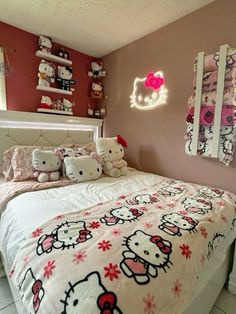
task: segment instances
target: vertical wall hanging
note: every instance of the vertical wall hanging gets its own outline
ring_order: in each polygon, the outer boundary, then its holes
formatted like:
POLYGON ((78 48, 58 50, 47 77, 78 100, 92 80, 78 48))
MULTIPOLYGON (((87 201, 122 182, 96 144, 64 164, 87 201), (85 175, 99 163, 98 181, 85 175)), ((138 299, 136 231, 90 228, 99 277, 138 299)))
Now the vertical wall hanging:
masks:
POLYGON ((236 135, 236 80, 236 50, 231 49, 227 44, 220 47, 220 51, 210 55, 205 56, 204 52, 200 52, 195 60, 194 67, 194 76, 193 83, 194 93, 189 97, 187 119, 187 134, 185 148, 186 155, 199 155, 207 157, 217 158, 228 166, 233 159, 235 149, 236 135))

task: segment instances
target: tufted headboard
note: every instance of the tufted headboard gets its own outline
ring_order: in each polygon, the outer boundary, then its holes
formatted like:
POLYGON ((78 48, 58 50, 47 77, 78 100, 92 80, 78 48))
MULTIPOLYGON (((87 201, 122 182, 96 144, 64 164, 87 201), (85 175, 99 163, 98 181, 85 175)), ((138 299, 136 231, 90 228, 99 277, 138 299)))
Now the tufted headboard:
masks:
POLYGON ((31 113, 8 111, 0 111, 0 165, 2 161, 2 155, 5 150, 15 145, 25 145, 48 146, 60 146, 61 144, 68 143, 85 144, 93 142, 97 137, 101 136, 102 119, 97 119, 81 118, 50 115, 46 114, 31 113))

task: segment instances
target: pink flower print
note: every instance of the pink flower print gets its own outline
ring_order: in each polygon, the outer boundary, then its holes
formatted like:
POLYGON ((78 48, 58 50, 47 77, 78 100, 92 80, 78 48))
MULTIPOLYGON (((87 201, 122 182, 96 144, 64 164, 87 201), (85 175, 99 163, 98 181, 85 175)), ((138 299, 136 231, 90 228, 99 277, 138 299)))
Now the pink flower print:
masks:
POLYGON ((190 259, 191 258, 191 254, 192 254, 191 250, 190 250, 188 245, 182 244, 184 245, 179 246, 182 251, 182 255, 186 257, 186 259, 190 259))
POLYGON ((225 215, 221 214, 220 217, 223 222, 227 223, 227 219, 225 215))
POLYGON ((109 250, 112 245, 108 239, 108 241, 104 240, 102 242, 98 243, 98 249, 102 249, 104 251, 109 250))
POLYGON ((118 279, 119 275, 122 272, 119 269, 117 264, 115 264, 109 263, 109 265, 105 267, 104 266, 104 271, 105 271, 104 275, 107 279, 107 277, 111 280, 109 281, 113 281, 114 277, 116 279, 118 279))
POLYGON ((124 195, 120 195, 119 198, 121 199, 125 199, 127 197, 124 195))
POLYGON ((74 257, 73 262, 75 262, 76 264, 80 264, 79 263, 84 261, 84 260, 87 256, 85 252, 85 251, 80 250, 80 251, 77 252, 73 254, 74 257))
POLYGON ((149 229, 153 227, 153 224, 149 222, 144 222, 146 223, 143 223, 145 228, 149 229))
POLYGON ((173 282, 172 291, 173 292, 175 297, 180 297, 180 294, 182 290, 182 285, 180 281, 179 280, 178 278, 177 280, 173 282))
POLYGON ((89 228, 96 229, 100 227, 100 222, 98 221, 94 221, 90 223, 89 228))
POLYGON ((207 218, 207 221, 211 223, 215 223, 214 222, 211 218, 207 218))
POLYGON ((66 216, 64 215, 59 215, 55 217, 55 220, 60 220, 64 218, 66 216))
POLYGON ((226 204, 222 201, 218 201, 217 204, 222 207, 223 206, 226 204))
POLYGON ((121 229, 117 228, 115 228, 111 231, 112 235, 116 236, 120 236, 122 232, 121 229))
POLYGON ((46 265, 43 267, 44 271, 44 278, 45 276, 48 280, 51 275, 52 277, 53 272, 53 268, 54 270, 56 266, 55 265, 55 260, 49 260, 47 264, 48 265, 46 265))
POLYGON ((149 72, 146 77, 145 84, 146 87, 150 87, 157 90, 158 89, 164 84, 164 80, 163 78, 159 76, 155 76, 154 72, 149 72))
POLYGON ((144 206, 141 206, 140 209, 141 210, 144 212, 147 212, 148 210, 148 208, 144 206))
POLYGON ((27 265, 29 262, 29 256, 24 256, 23 259, 25 265, 27 265))
POLYGON ((43 232, 43 229, 42 228, 39 228, 35 229, 32 233, 32 238, 36 238, 40 236, 43 232))
POLYGON ((207 238, 208 234, 208 233, 205 227, 202 226, 200 229, 201 233, 204 238, 207 238))
POLYGON ((148 293, 146 299, 145 297, 143 298, 144 306, 144 312, 148 314, 152 314, 156 313, 154 312, 156 307, 155 300, 154 296, 148 293))
POLYGON ((119 201, 115 202, 115 205, 120 205, 121 203, 122 202, 119 201))
POLYGON ((171 208, 174 208, 176 205, 176 203, 172 202, 173 203, 168 203, 167 206, 171 208))
POLYGON ((159 205, 154 206, 158 209, 163 209, 163 206, 158 204, 159 205))

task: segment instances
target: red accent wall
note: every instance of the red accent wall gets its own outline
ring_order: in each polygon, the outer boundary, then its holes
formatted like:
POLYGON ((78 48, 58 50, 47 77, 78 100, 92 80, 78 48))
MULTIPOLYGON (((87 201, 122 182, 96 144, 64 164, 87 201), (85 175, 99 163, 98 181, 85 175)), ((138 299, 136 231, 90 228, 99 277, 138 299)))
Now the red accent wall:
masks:
MULTIPOLYGON (((8 48, 12 48, 16 50, 16 52, 12 52, 8 50, 9 61, 13 71, 6 79, 7 106, 8 110, 26 111, 31 112, 36 112, 39 103, 42 95, 47 95, 52 99, 58 99, 67 98, 75 102, 74 115, 79 116, 87 116, 87 103, 95 104, 94 100, 88 97, 91 82, 91 78, 87 77, 87 72, 90 67, 90 63, 94 58, 83 53, 65 47, 70 55, 70 60, 72 60, 73 78, 76 82, 74 86, 75 90, 72 96, 60 94, 37 91, 36 86, 38 82, 38 66, 41 60, 39 57, 36 57, 35 53, 38 48, 38 36, 32 34, 7 24, 0 22, 0 45, 8 48)), ((53 43, 52 53, 61 46, 55 43, 53 43)))

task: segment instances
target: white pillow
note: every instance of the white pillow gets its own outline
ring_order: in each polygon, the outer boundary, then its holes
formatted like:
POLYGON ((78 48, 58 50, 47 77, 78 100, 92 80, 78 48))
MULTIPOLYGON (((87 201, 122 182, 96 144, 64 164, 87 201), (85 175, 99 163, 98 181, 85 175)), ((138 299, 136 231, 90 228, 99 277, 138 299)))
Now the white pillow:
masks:
POLYGON ((65 165, 66 169, 66 174, 71 181, 78 182, 82 182, 87 181, 94 180, 98 179, 101 175, 102 173, 102 169, 101 158, 95 153, 91 153, 91 155, 89 156, 73 157, 66 157, 64 160, 65 165))

